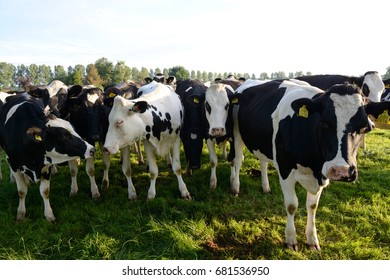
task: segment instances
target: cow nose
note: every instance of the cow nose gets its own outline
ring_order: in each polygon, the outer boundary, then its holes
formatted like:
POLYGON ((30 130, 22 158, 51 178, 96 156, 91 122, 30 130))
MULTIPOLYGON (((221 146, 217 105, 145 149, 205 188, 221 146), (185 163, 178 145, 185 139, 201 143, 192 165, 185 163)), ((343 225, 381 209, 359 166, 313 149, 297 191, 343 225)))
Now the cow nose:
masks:
POLYGON ((90 151, 90 155, 93 157, 95 153, 96 149, 94 148, 93 147, 90 151))
POLYGON ((224 136, 225 134, 225 129, 221 127, 217 128, 212 128, 211 130, 212 136, 224 136))
POLYGON ((105 147, 104 146, 103 151, 104 153, 109 155, 110 154, 109 150, 105 147))
POLYGON ((96 135, 92 135, 91 138, 92 140, 96 142, 97 141, 101 138, 100 137, 97 133, 96 135))
POLYGON ((357 176, 357 170, 355 166, 351 166, 349 169, 348 174, 349 174, 349 178, 348 181, 352 182, 356 180, 357 176))

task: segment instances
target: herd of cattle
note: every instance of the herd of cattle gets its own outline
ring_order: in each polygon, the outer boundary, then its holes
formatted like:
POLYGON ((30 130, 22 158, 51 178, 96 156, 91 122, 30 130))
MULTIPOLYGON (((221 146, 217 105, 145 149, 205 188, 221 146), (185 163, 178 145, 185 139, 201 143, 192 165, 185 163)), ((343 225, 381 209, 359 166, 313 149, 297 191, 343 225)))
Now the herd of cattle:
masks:
POLYGON ((16 182, 19 198, 16 220, 22 220, 26 214, 25 201, 29 181, 40 182, 40 192, 44 202, 44 215, 48 221, 54 221, 55 217, 49 202, 50 178, 57 164, 68 162, 71 176, 71 196, 78 191, 77 178, 79 158, 86 159, 86 171, 90 180, 92 198, 97 198, 101 196, 95 179, 94 160, 95 147, 99 144, 102 149, 103 171, 102 190, 109 187, 110 154, 121 152, 122 170, 127 179, 129 199, 135 199, 137 195, 132 180, 129 146, 136 143, 139 163, 143 161, 140 145, 142 140, 150 174, 149 200, 155 197, 157 172, 156 155, 166 157, 177 179, 181 196, 186 199, 192 198, 183 179, 180 161, 180 150, 182 142, 186 160, 186 171, 190 173, 199 168, 205 140, 209 151, 211 171, 210 188, 217 187, 216 167, 218 159, 214 145, 231 143, 228 158, 231 168, 230 184, 234 195, 238 195, 240 188, 239 177, 243 159, 243 147, 247 148, 261 163, 263 192, 270 192, 267 174, 267 165, 271 161, 278 172, 287 214, 287 221, 285 242, 290 249, 297 250, 297 242, 294 219, 298 204, 295 188, 297 182, 307 190, 307 211, 306 242, 310 248, 320 250, 320 245, 316 234, 315 216, 322 189, 328 185, 330 180, 352 182, 356 180, 358 174, 356 156, 365 134, 371 131, 375 124, 368 116, 389 122, 390 98, 388 85, 390 81, 383 81, 378 73, 371 71, 360 77, 353 77, 337 75, 319 75, 300 77, 293 79, 265 81, 255 80, 237 80, 233 77, 218 80, 208 85, 193 79, 176 81, 174 77, 165 78, 161 75, 148 79, 146 84, 124 83, 107 87, 103 90, 93 86, 68 86, 57 80, 46 86, 31 88, 27 93, 0 93, 0 149, 5 151, 12 177, 16 182))

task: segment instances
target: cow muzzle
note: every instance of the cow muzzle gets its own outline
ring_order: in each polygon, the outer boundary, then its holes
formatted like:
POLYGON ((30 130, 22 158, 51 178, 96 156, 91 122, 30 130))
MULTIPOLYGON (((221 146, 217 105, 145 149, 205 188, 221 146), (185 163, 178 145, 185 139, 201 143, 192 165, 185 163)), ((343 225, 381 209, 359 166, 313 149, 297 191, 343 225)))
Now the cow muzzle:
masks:
POLYGON ((336 181, 353 182, 357 179, 357 168, 354 166, 334 166, 329 169, 327 176, 330 180, 336 181))
POLYGON ((216 137, 225 136, 226 132, 225 133, 225 128, 221 127, 217 127, 215 128, 211 128, 210 133, 211 136, 216 137))

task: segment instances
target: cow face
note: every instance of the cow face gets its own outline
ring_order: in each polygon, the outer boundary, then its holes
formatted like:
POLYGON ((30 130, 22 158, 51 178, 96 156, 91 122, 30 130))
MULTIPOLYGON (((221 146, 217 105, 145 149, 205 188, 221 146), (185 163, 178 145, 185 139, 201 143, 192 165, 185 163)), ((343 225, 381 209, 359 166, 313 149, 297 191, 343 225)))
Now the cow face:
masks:
POLYGON ((220 137, 226 135, 226 130, 225 126, 228 116, 230 104, 238 104, 240 96, 233 95, 234 91, 230 86, 224 84, 216 83, 218 84, 213 84, 207 89, 204 102, 205 112, 206 118, 209 125, 209 129, 208 132, 210 136, 215 137, 220 137))
POLYGON ((113 106, 109 116, 109 126, 104 145, 104 150, 106 153, 113 154, 117 153, 119 149, 133 143, 143 132, 145 125, 140 115, 144 113, 148 106, 147 101, 140 101, 136 102, 129 100, 127 100, 120 96, 115 97, 113 106))
POLYGON ((380 75, 377 72, 374 71, 365 73, 363 82, 362 87, 363 94, 371 100, 371 101, 378 102, 380 101, 382 93, 384 92, 385 87, 380 75))
POLYGON ((336 180, 352 182, 357 178, 357 170, 356 157, 358 148, 363 134, 369 132, 371 128, 365 108, 365 104, 360 89, 352 85, 337 85, 330 88, 326 94, 316 99, 299 99, 293 102, 292 106, 297 116, 302 118, 307 119, 316 115, 319 120, 317 132, 318 144, 324 163, 322 166, 322 175, 331 180, 336 180))
POLYGON ((44 164, 56 164, 78 158, 89 158, 93 156, 95 151, 94 147, 83 140, 81 138, 74 130, 70 123, 62 119, 57 118, 52 115, 50 115, 45 128, 43 129, 36 127, 29 128, 26 133, 29 140, 42 145, 45 153, 45 160, 44 164))

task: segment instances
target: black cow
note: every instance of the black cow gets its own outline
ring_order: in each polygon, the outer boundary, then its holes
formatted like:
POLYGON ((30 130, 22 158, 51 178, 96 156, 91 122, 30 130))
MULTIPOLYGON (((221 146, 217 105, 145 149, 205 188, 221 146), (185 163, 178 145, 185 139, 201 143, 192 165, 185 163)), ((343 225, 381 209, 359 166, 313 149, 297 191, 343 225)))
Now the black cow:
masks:
MULTIPOLYGON (((49 200, 51 167, 55 164, 78 158, 89 158, 93 155, 95 150, 93 146, 82 140, 72 127, 69 122, 58 118, 53 115, 45 115, 44 110, 45 105, 41 99, 35 98, 28 94, 24 93, 8 97, 0 105, 0 145, 6 153, 8 162, 16 181, 19 197, 19 205, 17 213, 17 220, 22 220, 25 216, 26 211, 25 204, 25 197, 27 193, 27 182, 24 175, 34 182, 40 181, 40 192, 44 202, 44 215, 49 222, 55 219, 49 200)), ((48 94, 47 89, 42 89, 42 94, 48 94)))
POLYGON ((310 248, 320 250, 315 224, 315 215, 322 189, 328 185, 330 180, 352 182, 356 180, 358 173, 356 158, 359 143, 363 135, 372 129, 368 117, 371 113, 375 118, 382 112, 390 107, 388 103, 383 102, 379 103, 369 101, 364 97, 359 87, 349 84, 342 84, 333 86, 325 92, 315 87, 296 84, 290 81, 272 81, 243 90, 234 130, 235 154, 232 188, 238 193, 239 189, 239 174, 242 163, 242 152, 244 145, 257 157, 263 160, 273 161, 278 173, 284 196, 284 201, 287 214, 286 237, 285 241, 288 247, 297 250, 297 241, 294 223, 294 217, 298 206, 295 185, 298 181, 307 191, 307 197, 306 206, 308 215, 306 231, 306 241, 310 248))
MULTIPOLYGON (((97 143, 103 143, 105 139, 105 132, 103 126, 103 122, 109 115, 105 115, 105 111, 103 103, 103 91, 99 88, 92 86, 87 86, 83 87, 78 85, 74 85, 68 89, 67 99, 64 106, 60 111, 61 118, 66 119, 72 124, 78 134, 86 141, 93 146, 97 143)), ((93 198, 99 198, 100 194, 96 183, 95 176, 94 158, 92 157, 86 160, 86 171, 90 180, 91 188, 91 193, 93 198)), ((72 181, 70 195, 75 195, 78 190, 77 176, 78 172, 78 165, 77 161, 69 161, 69 165, 72 181)), ((104 169, 103 180, 102 187, 108 187, 108 177, 107 156, 103 154, 103 163, 104 169)))
POLYGON ((184 116, 183 125, 180 131, 180 137, 182 141, 186 159, 186 172, 191 175, 193 170, 199 169, 201 164, 201 158, 204 140, 207 134, 206 129, 206 124, 204 120, 202 108, 201 106, 194 106, 187 100, 190 95, 192 99, 203 100, 207 88, 202 81, 187 79, 185 80, 181 80, 177 82, 176 92, 180 97, 182 101, 184 109, 184 116))

